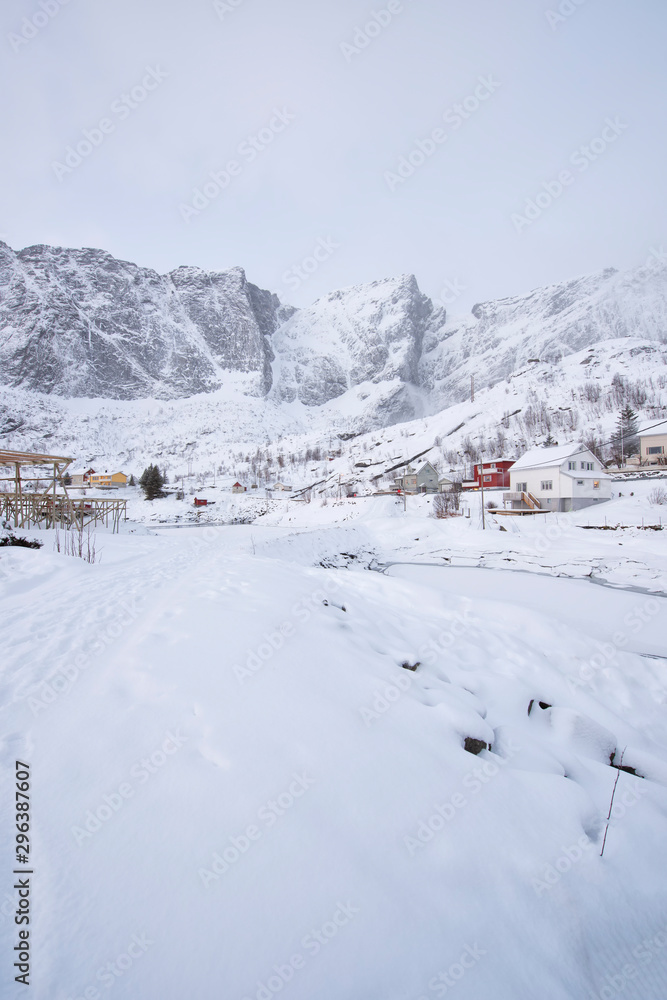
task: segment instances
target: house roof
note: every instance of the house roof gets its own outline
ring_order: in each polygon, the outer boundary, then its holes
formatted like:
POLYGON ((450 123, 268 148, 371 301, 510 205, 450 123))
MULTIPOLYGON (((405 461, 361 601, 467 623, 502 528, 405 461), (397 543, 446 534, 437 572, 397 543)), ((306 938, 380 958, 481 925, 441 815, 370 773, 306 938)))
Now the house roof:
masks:
POLYGON ((550 447, 536 447, 528 450, 511 467, 512 472, 525 469, 540 468, 546 468, 560 465, 566 459, 584 452, 591 454, 584 445, 577 443, 571 443, 567 445, 550 447))
POLYGON ((638 432, 639 437, 647 437, 667 434, 667 420, 656 424, 649 425, 644 429, 638 432))
POLYGON ((494 464, 507 463, 511 464, 515 462, 515 459, 495 458, 488 459, 484 459, 483 462, 479 462, 473 463, 477 466, 481 465, 485 466, 494 464))
POLYGON ((611 479, 612 477, 606 473, 587 470, 575 471, 577 470, 563 470, 563 475, 569 476, 570 478, 577 479, 587 479, 594 480, 611 479))

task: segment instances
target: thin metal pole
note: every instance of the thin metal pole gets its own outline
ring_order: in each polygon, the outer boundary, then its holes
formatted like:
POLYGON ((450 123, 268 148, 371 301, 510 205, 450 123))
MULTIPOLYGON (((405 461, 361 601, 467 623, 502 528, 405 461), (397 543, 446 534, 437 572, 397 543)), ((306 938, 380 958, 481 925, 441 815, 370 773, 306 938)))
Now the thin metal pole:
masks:
POLYGON ((484 472, 483 453, 480 453, 480 478, 481 494, 482 516, 482 527, 485 531, 485 519, 484 496, 484 489, 483 485, 484 477, 484 472))

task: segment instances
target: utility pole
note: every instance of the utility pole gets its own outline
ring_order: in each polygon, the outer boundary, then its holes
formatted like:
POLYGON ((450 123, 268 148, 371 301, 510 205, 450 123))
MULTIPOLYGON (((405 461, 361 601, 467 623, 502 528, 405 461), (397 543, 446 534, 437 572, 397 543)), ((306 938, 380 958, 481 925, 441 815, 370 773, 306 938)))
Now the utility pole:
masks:
POLYGON ((621 412, 621 422, 620 426, 621 432, 621 468, 623 468, 625 464, 624 459, 624 441, 623 420, 623 416, 621 412))
POLYGON ((484 480, 484 473, 483 452, 480 452, 480 464, 478 465, 480 478, 481 496, 482 520, 482 529, 485 530, 485 518, 484 495, 484 488, 483 484, 484 480))

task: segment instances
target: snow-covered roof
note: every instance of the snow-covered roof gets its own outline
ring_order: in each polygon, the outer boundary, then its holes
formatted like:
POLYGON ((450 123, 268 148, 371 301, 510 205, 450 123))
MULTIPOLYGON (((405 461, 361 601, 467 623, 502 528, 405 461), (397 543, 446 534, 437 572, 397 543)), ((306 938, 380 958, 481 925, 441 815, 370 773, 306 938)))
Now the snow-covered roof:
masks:
POLYGON ((640 437, 647 437, 667 434, 667 420, 656 424, 649 425, 644 429, 638 432, 640 437))
POLYGON ((516 460, 512 459, 502 458, 492 458, 488 459, 484 458, 483 462, 479 461, 473 464, 478 466, 482 465, 484 466, 502 463, 507 462, 512 463, 516 460))
POLYGON ((587 479, 594 480, 611 479, 612 477, 606 473, 600 471, 580 470, 582 471, 570 470, 563 470, 563 474, 574 479, 587 479))
POLYGON ((563 446, 545 447, 540 446, 530 449, 515 462, 511 468, 512 472, 525 469, 553 467, 559 465, 566 459, 584 452, 589 451, 581 444, 571 443, 563 446))

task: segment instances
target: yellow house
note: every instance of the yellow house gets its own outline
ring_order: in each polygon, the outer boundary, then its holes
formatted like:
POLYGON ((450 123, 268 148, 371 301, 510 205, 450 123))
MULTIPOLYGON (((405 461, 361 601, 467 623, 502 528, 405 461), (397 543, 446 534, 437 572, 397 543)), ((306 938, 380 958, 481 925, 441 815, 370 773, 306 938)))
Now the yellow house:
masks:
POLYGON ((122 472, 109 473, 105 471, 104 473, 94 473, 90 475, 89 482, 91 486, 108 487, 113 487, 118 488, 126 486, 128 477, 122 472))
POLYGON ((667 463, 667 420, 650 426, 643 431, 639 432, 642 465, 663 464, 667 463))

